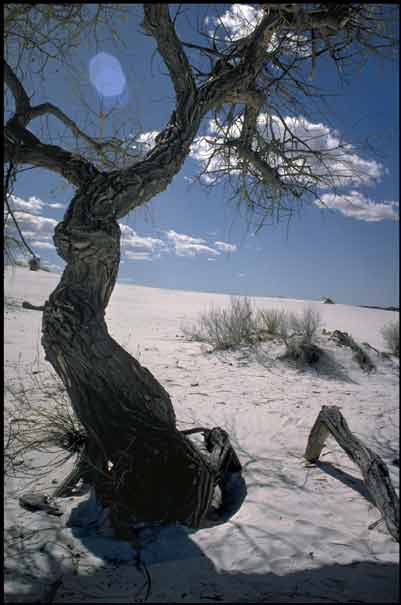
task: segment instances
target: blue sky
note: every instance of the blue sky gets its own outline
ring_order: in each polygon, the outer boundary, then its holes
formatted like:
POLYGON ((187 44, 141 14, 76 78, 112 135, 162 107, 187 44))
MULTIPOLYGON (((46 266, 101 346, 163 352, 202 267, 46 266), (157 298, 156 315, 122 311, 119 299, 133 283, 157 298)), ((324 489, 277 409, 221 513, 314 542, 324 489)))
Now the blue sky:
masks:
MULTIPOLYGON (((327 209, 304 203, 288 222, 269 224, 255 234, 255 229, 226 195, 221 185, 207 194, 193 179, 199 167, 199 161, 191 156, 168 188, 149 203, 120 221, 123 234, 119 281, 158 287, 263 296, 280 296, 309 299, 329 296, 339 303, 377 305, 398 305, 399 293, 399 64, 371 57, 362 71, 353 74, 347 86, 338 84, 334 68, 326 60, 316 72, 314 83, 331 93, 325 115, 315 112, 313 122, 332 136, 340 136, 355 147, 352 152, 366 177, 343 189, 336 198, 326 193, 327 209)), ((57 104, 75 120, 86 115, 89 134, 99 134, 98 110, 107 111, 111 103, 119 106, 103 124, 104 134, 110 134, 117 123, 123 126, 124 136, 159 131, 167 120, 174 103, 173 91, 162 62, 152 57, 153 41, 139 32, 138 18, 133 15, 118 28, 128 47, 115 48, 109 41, 101 42, 96 49, 81 46, 72 57, 80 63, 80 76, 74 79, 57 67, 50 67, 45 87, 35 87, 34 104, 47 100, 57 104), (90 80, 92 59, 103 51, 118 59, 111 72, 113 92, 122 92, 118 97, 101 98, 90 80), (93 113, 87 112, 78 99, 78 94, 92 107, 93 113)), ((33 169, 20 174, 14 190, 14 204, 26 237, 43 260, 52 266, 64 266, 54 251, 51 236, 56 222, 61 220, 74 190, 59 177, 43 170, 33 169)), ((193 41, 196 35, 184 19, 179 28, 186 41, 193 41)), ((205 9, 200 5, 186 5, 202 19, 205 9)), ((34 122, 31 130, 43 134, 45 125, 34 122)), ((108 86, 107 68, 103 73, 99 86, 108 86)), ((228 5, 220 5, 222 15, 228 5)), ((27 82, 28 95, 33 92, 27 82)), ((50 123, 52 133, 56 124, 50 123)))

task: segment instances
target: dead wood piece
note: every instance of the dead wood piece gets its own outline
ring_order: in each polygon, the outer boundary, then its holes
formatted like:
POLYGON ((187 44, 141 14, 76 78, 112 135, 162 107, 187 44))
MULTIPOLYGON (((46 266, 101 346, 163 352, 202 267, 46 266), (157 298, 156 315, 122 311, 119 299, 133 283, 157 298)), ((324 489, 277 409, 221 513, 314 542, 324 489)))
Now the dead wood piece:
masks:
POLYGON ((343 332, 339 330, 334 330, 329 340, 334 340, 338 346, 346 346, 350 348, 354 351, 353 359, 359 364, 362 370, 369 373, 376 369, 375 364, 371 360, 369 356, 354 340, 347 332, 343 332))
POLYGON ((43 511, 50 515, 60 516, 64 513, 53 502, 49 497, 43 494, 35 493, 26 493, 19 498, 19 503, 22 507, 31 512, 43 511))
POLYGON ((44 311, 44 306, 42 305, 34 305, 27 301, 23 301, 22 303, 22 307, 25 308, 32 310, 44 311))
POLYGON ((308 462, 313 462, 318 459, 328 435, 331 434, 352 460, 360 468, 363 478, 372 500, 382 514, 389 532, 395 540, 399 542, 399 500, 390 478, 387 466, 379 456, 363 444, 350 430, 345 419, 337 406, 323 406, 311 430, 304 456, 308 462))

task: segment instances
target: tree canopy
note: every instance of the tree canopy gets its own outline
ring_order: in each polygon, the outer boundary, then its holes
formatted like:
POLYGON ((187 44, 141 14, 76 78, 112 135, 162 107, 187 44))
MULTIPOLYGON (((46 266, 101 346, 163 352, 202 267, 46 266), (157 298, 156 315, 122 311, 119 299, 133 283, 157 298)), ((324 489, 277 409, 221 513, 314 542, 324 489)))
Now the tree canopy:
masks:
POLYGON ((221 181, 230 183, 232 193, 241 203, 264 214, 285 212, 295 200, 320 197, 323 189, 334 190, 345 183, 352 184, 364 171, 364 163, 356 162, 349 144, 339 140, 329 140, 329 133, 315 128, 308 120, 312 100, 322 98, 322 93, 314 84, 314 73, 319 62, 327 59, 335 66, 339 78, 346 78, 348 71, 361 66, 372 52, 391 57, 397 49, 397 7, 383 4, 313 4, 235 5, 215 16, 212 9, 202 22, 190 24, 192 6, 145 5, 140 15, 140 5, 46 5, 10 4, 5 6, 5 79, 9 100, 9 112, 5 127, 5 160, 15 166, 35 166, 55 171, 76 187, 100 170, 115 175, 122 169, 130 182, 117 214, 121 217, 134 207, 151 199, 177 173, 190 150, 201 163, 202 184, 210 187, 221 181), (41 78, 45 82, 50 65, 58 63, 60 78, 69 63, 74 65, 74 51, 86 38, 96 40, 106 30, 118 42, 121 19, 139 23, 143 34, 152 38, 157 52, 165 63, 176 96, 176 106, 163 130, 138 139, 149 144, 133 146, 128 136, 94 137, 83 126, 49 100, 33 105, 31 100, 41 78), (54 117, 72 136, 53 142, 54 131, 38 136, 37 117, 54 117), (156 165, 164 169, 156 181, 148 176, 156 165), (190 42, 184 32, 196 31, 190 42))

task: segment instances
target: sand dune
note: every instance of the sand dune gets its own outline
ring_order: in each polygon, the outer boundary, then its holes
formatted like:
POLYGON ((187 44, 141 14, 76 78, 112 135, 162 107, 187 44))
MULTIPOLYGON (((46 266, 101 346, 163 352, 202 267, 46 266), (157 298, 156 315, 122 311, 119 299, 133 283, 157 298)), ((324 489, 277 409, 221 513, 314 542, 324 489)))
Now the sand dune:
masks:
MULTIPOLYGON (((358 470, 333 439, 328 441, 319 466, 307 465, 303 457, 308 435, 322 405, 338 405, 354 433, 381 456, 387 464, 397 493, 399 489, 398 468, 392 464, 399 448, 399 363, 395 358, 383 359, 372 353, 378 371, 366 375, 352 358, 352 353, 321 337, 321 344, 332 363, 317 369, 300 369, 280 361, 273 345, 257 352, 248 350, 207 354, 202 344, 185 341, 180 328, 209 307, 229 304, 227 295, 176 291, 117 284, 107 311, 107 320, 111 334, 160 380, 171 396, 180 428, 220 425, 228 430, 243 463, 247 495, 239 511, 224 525, 192 532, 178 525, 150 533, 140 555, 151 576, 151 588, 147 602, 263 602, 282 603, 345 602, 397 603, 399 550, 382 523, 370 528, 381 516, 369 499, 358 470)), ((55 602, 127 603, 142 602, 146 595, 144 567, 138 564, 129 546, 106 537, 66 528, 67 515, 86 497, 59 501, 65 515, 60 517, 24 510, 18 504, 18 496, 27 489, 50 493, 68 468, 56 470, 29 486, 26 478, 7 478, 5 485, 5 593, 7 602, 31 602, 49 597, 52 582, 62 576, 55 602)), ((41 312, 21 308, 23 299, 40 306, 58 282, 57 275, 18 268, 5 275, 5 382, 12 386, 20 382, 26 389, 33 388, 33 395, 46 402, 46 389, 34 393, 38 381, 46 382, 49 369, 40 346, 41 312)), ((382 310, 276 298, 252 298, 255 308, 283 308, 293 311, 310 305, 320 312, 325 329, 348 331, 358 343, 367 342, 381 351, 385 348, 380 329, 399 314, 382 310)), ((33 454, 33 463, 45 455, 33 454)), ((6 391, 6 407, 11 397, 6 391)))

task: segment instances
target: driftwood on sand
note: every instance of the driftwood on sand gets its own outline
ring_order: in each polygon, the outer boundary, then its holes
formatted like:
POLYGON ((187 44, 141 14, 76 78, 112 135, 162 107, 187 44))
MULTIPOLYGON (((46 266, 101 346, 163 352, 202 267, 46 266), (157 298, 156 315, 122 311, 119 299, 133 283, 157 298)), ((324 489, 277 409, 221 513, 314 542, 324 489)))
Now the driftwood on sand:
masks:
POLYGON ((363 444, 350 430, 345 419, 337 406, 323 406, 311 430, 304 456, 309 462, 315 462, 319 457, 328 435, 331 434, 352 460, 360 469, 366 486, 373 502, 382 515, 389 532, 395 540, 399 543, 399 500, 390 478, 387 466, 379 456, 363 444))
POLYGON ((44 306, 42 305, 34 305, 27 301, 23 301, 22 303, 22 307, 27 309, 34 310, 42 311, 44 310, 44 306))
POLYGON ((334 330, 330 337, 330 340, 334 340, 338 346, 345 346, 350 348, 354 353, 353 357, 355 361, 359 364, 362 370, 369 373, 375 370, 375 365, 372 361, 369 356, 354 340, 347 332, 343 332, 339 330, 334 330))

